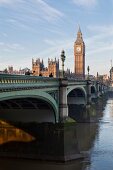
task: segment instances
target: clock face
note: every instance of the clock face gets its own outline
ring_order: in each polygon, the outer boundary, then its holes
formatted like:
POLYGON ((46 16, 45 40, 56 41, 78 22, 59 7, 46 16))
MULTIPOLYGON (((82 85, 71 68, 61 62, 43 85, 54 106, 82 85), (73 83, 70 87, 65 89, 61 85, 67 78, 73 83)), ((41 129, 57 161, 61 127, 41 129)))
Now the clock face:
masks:
POLYGON ((77 52, 81 52, 81 47, 79 45, 76 49, 77 52))

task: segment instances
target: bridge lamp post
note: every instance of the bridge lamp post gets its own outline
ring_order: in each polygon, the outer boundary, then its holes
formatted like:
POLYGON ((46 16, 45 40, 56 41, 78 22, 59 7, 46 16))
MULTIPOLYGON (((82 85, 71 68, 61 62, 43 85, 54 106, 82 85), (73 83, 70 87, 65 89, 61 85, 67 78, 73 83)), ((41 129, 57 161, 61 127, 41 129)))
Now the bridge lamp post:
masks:
POLYGON ((99 76, 97 71, 97 79, 98 81, 98 76, 99 76))
POLYGON ((87 69, 88 73, 88 81, 89 79, 89 75, 90 67, 88 65, 87 69))
POLYGON ((62 78, 64 78, 64 63, 66 56, 65 57, 65 52, 66 51, 62 50, 61 55, 62 67, 62 78))

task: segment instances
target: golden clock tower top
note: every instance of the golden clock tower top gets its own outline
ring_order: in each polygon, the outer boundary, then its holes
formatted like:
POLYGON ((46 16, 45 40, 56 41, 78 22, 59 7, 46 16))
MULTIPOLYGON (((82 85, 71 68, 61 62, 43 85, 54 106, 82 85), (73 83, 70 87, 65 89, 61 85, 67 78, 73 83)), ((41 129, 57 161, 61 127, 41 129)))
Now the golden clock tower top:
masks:
POLYGON ((74 44, 74 56, 75 60, 74 63, 74 67, 75 75, 78 77, 84 78, 85 76, 85 45, 83 40, 82 33, 80 27, 79 28, 77 34, 77 38, 74 44))
POLYGON ((76 43, 79 42, 77 43, 83 42, 82 33, 80 27, 80 25, 78 31, 77 36, 76 43))

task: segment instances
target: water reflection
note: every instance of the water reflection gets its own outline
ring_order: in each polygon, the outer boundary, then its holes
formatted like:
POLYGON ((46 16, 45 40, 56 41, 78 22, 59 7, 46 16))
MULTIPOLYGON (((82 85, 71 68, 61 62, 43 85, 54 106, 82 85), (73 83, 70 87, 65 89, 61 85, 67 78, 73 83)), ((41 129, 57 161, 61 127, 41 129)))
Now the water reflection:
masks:
POLYGON ((112 159, 113 155, 113 116, 112 118, 113 112, 113 99, 109 99, 107 102, 106 106, 103 112, 103 116, 100 120, 98 134, 95 139, 94 143, 94 147, 92 149, 91 159, 91 163, 89 167, 87 167, 91 170, 95 170, 94 169, 98 170, 102 169, 103 170, 109 170, 113 169, 113 163, 112 159))
POLYGON ((35 138, 30 135, 22 130, 17 128, 13 126, 8 123, 7 123, 4 121, 0 120, 0 145, 11 141, 15 141, 28 142, 33 141, 35 138))
POLYGON ((98 135, 98 129, 99 131, 98 126, 98 124, 97 123, 93 123, 89 124, 90 123, 84 123, 86 124, 80 123, 82 124, 78 124, 76 129, 77 131, 77 138, 80 151, 88 151, 88 153, 93 146, 94 146, 94 142, 97 135, 98 135))
POLYGON ((0 161, 1 169, 4 170, 9 170, 9 169, 13 170, 17 169, 15 170, 26 170, 24 169, 29 170, 48 170, 46 169, 51 170, 59 170, 57 169, 62 170, 83 170, 86 168, 86 164, 85 166, 84 162, 80 162, 76 161, 76 162, 63 163, 63 164, 56 163, 50 162, 52 163, 42 162, 32 160, 26 161, 28 160, 19 160, 9 159, 11 160, 7 159, 1 159, 0 161))
POLYGON ((100 120, 103 115, 103 112, 102 112, 104 109, 106 105, 107 98, 105 95, 105 98, 101 98, 97 100, 94 100, 92 105, 89 106, 91 107, 89 107, 82 105, 71 105, 70 103, 69 108, 69 116, 75 120, 80 123, 83 122, 83 123, 85 122, 89 123, 94 122, 98 122, 100 117, 100 120))

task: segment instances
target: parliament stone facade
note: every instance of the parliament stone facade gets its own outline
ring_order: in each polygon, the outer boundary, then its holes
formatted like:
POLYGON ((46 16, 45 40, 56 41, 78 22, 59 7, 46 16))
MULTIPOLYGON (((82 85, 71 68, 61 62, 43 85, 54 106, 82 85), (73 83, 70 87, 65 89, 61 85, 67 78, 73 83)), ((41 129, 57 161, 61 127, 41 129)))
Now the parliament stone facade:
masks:
POLYGON ((38 76, 51 77, 59 77, 59 60, 56 60, 56 57, 54 60, 50 59, 48 59, 48 67, 45 67, 44 64, 43 60, 39 60, 41 59, 39 58, 35 60, 33 58, 32 61, 32 72, 34 76, 38 76))

